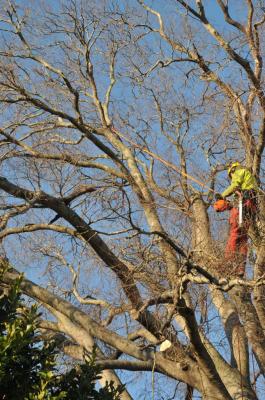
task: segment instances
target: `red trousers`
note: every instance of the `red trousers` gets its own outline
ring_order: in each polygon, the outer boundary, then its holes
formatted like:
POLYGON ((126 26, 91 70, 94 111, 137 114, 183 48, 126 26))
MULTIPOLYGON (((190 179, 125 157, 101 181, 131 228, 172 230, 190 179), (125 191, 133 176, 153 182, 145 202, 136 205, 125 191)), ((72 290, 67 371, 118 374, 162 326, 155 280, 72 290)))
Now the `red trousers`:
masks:
POLYGON ((238 208, 233 207, 230 211, 230 215, 229 220, 230 227, 228 240, 226 245, 225 256, 226 260, 230 260, 234 262, 236 272, 240 275, 244 274, 248 250, 248 234, 247 234, 251 221, 250 215, 254 215, 256 212, 256 206, 252 200, 246 200, 243 205, 243 222, 242 226, 239 226, 239 212, 238 208))
POLYGON ((246 257, 248 249, 247 243, 248 239, 247 232, 248 226, 245 226, 245 220, 243 225, 239 228, 239 212, 238 208, 233 208, 230 210, 230 214, 229 221, 230 227, 228 240, 226 246, 225 254, 226 258, 229 258, 237 253, 244 255, 246 257))

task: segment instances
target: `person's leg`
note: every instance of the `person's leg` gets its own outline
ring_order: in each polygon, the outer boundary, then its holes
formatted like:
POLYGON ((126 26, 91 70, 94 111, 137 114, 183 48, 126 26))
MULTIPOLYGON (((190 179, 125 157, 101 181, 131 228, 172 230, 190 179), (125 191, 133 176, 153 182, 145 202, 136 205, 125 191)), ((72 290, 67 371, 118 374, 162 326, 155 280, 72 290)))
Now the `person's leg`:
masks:
POLYGON ((237 244, 239 233, 239 228, 238 221, 239 213, 237 208, 233 208, 230 210, 229 225, 230 225, 229 234, 226 246, 225 255, 226 258, 230 258, 232 253, 233 255, 237 250, 237 244))
POLYGON ((244 276, 247 257, 248 251, 248 239, 247 230, 243 227, 242 226, 238 239, 238 248, 237 263, 236 274, 239 276, 244 276))
POLYGON ((245 272, 245 267, 248 249, 247 243, 248 241, 247 231, 244 226, 239 228, 239 212, 237 208, 232 208, 230 212, 230 216, 229 220, 230 226, 229 234, 226 246, 225 253, 225 257, 229 265, 236 274, 238 276, 243 276, 245 272))

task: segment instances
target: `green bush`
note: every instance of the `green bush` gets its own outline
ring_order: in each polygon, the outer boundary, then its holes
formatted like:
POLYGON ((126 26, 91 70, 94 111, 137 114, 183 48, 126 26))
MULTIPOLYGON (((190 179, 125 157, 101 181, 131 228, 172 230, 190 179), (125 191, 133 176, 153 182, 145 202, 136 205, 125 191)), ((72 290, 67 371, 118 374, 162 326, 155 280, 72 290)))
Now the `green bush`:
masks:
POLYGON ((4 400, 58 400, 62 399, 71 400, 84 400, 88 399, 101 400, 119 400, 123 387, 114 388, 112 381, 103 388, 96 390, 95 383, 100 375, 100 370, 95 364, 93 355, 88 363, 80 365, 64 373, 60 373, 60 366, 58 362, 58 350, 53 342, 48 343, 40 339, 37 329, 37 321, 39 317, 36 305, 25 307, 21 298, 18 281, 8 290, 8 294, 2 294, 0 300, 0 398, 4 400))

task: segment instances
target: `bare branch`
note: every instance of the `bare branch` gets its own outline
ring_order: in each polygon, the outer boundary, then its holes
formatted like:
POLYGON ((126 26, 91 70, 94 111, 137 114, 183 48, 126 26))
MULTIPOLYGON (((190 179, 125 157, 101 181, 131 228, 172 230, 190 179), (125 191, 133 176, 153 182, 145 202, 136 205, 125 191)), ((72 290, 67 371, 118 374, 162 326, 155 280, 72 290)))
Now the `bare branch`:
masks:
POLYGON ((224 1, 222 0, 217 0, 218 3, 220 7, 221 8, 225 18, 226 22, 235 27, 240 31, 244 33, 245 33, 245 29, 243 25, 239 22, 235 20, 230 16, 228 4, 224 4, 224 1))

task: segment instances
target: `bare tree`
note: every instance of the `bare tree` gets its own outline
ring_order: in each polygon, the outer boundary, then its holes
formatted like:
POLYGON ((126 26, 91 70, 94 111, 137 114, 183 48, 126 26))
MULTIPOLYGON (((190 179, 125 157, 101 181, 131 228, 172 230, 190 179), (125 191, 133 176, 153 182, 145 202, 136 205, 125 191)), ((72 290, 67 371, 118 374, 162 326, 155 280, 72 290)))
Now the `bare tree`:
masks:
MULTIPOLYGON (((3 0, 1 10, 0 96, 1 104, 0 150, 1 154, 1 227, 0 236, 4 252, 1 263, 11 267, 3 276, 2 285, 9 285, 21 271, 26 274, 21 286, 24 294, 41 304, 48 312, 40 321, 40 330, 49 335, 63 334, 62 351, 79 363, 96 347, 98 362, 103 368, 102 382, 112 379, 117 386, 122 376, 119 371, 129 371, 126 376, 144 382, 135 371, 150 371, 152 376, 147 395, 151 398, 157 397, 219 399, 261 399, 264 391, 265 337, 264 270, 265 265, 264 226, 264 199, 262 190, 259 195, 259 221, 250 231, 249 257, 247 279, 239 279, 222 257, 227 225, 211 208, 214 194, 227 184, 224 172, 228 163, 235 160, 243 162, 257 178, 261 188, 264 180, 265 104, 263 63, 265 14, 263 1, 245 0, 241 2, 168 0, 165 7, 160 1, 90 1, 66 0, 61 3, 31 1, 27 5, 3 0)), ((128 384, 122 396, 129 400, 137 391, 128 384)))

